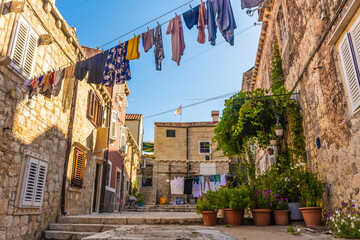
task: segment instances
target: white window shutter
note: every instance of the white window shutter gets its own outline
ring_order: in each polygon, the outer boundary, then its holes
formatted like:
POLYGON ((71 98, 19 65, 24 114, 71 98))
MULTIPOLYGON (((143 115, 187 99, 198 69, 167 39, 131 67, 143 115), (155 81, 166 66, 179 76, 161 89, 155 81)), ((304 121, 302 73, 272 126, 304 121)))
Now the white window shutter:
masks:
POLYGON ((35 159, 31 158, 30 158, 27 163, 26 172, 25 170, 23 185, 23 189, 21 199, 21 205, 24 206, 32 206, 33 204, 33 200, 34 194, 36 191, 37 179, 37 175, 39 163, 39 161, 35 159))
POLYGON ((45 189, 46 178, 47 168, 47 164, 43 162, 39 161, 39 164, 37 178, 36 190, 34 195, 33 206, 41 206, 42 204, 44 191, 45 189))
POLYGON ((24 61, 24 65, 23 70, 25 75, 29 77, 31 77, 35 57, 38 44, 38 37, 35 32, 31 30, 30 32, 29 39, 26 50, 26 55, 24 61))
POLYGON ((111 125, 110 134, 110 138, 115 139, 116 139, 116 134, 117 120, 118 116, 116 111, 112 111, 111 125))
POLYGON ((125 152, 126 148, 127 140, 126 136, 127 132, 127 128, 125 126, 121 126, 121 139, 119 145, 119 150, 125 152))
POLYGON ((14 39, 12 48, 11 57, 13 63, 17 68, 21 70, 24 57, 25 53, 27 40, 30 27, 22 18, 20 18, 17 27, 14 39))
POLYGON ((358 77, 356 72, 354 60, 351 51, 350 47, 349 40, 346 36, 339 46, 339 50, 346 81, 349 96, 352 109, 354 112, 359 106, 360 108, 360 86, 358 77))

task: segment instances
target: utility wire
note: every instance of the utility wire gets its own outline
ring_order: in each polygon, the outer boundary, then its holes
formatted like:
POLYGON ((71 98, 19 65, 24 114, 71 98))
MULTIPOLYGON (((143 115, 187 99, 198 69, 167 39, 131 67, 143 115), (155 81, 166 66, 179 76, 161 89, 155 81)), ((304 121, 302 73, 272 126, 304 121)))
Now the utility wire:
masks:
MULTIPOLYGON (((214 48, 226 42, 224 39, 223 41, 222 41, 216 45, 208 48, 207 49, 188 59, 181 63, 181 66, 194 59, 202 55, 211 50, 216 49, 214 48)), ((163 75, 164 74, 169 72, 179 67, 177 66, 175 66, 153 77, 138 84, 139 85, 132 86, 132 89, 135 89, 145 84, 150 81, 155 79, 163 75)), ((242 30, 236 34, 234 35, 237 36, 256 26, 257 25, 252 25, 242 30)))
MULTIPOLYGON (((127 35, 132 33, 141 28, 146 26, 151 23, 173 12, 177 10, 194 1, 195 0, 191 0, 176 8, 166 13, 165 13, 158 17, 136 28, 114 39, 97 48, 101 48, 108 45, 113 42, 127 35)), ((159 25, 162 25, 168 22, 168 21, 166 22, 159 25)))
MULTIPOLYGON (((236 91, 235 91, 228 93, 215 97, 205 100, 201 101, 191 104, 183 106, 182 105, 182 109, 191 107, 204 103, 215 100, 220 99, 227 96, 232 95, 239 92, 240 90, 236 91)), ((172 109, 167 111, 152 115, 144 117, 143 119, 151 118, 156 116, 161 115, 172 112, 177 110, 177 107, 176 109, 172 109)))

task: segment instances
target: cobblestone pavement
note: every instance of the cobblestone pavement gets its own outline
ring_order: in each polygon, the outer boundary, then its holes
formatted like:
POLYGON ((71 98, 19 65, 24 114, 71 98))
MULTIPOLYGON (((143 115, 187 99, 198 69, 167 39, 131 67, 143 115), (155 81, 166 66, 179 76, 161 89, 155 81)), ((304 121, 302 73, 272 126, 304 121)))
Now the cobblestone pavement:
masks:
POLYGON ((294 239, 298 240, 335 239, 329 235, 324 233, 324 231, 314 231, 305 227, 301 227, 301 236, 294 236, 286 232, 287 227, 271 226, 266 227, 250 226, 229 227, 223 226, 225 225, 212 227, 199 226, 159 225, 152 226, 146 225, 126 225, 128 226, 123 226, 116 229, 101 233, 85 238, 83 240, 110 239, 130 239, 134 240, 147 239, 153 240, 154 239, 181 240, 193 239, 195 240, 199 239, 206 240, 256 240, 260 239, 273 240, 283 240, 294 239))

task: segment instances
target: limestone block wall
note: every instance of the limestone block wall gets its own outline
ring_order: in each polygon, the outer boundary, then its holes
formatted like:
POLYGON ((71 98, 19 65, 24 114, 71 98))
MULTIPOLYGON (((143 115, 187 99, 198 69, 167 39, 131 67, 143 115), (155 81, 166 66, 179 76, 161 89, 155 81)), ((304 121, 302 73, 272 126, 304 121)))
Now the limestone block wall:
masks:
MULTIPOLYGON (((346 87, 339 60, 338 45, 328 44, 331 37, 351 4, 358 1, 348 1, 329 33, 311 61, 306 72, 297 87, 296 92, 300 92, 299 100, 306 138, 307 164, 310 169, 319 173, 320 178, 327 182, 326 191, 324 198, 325 207, 332 208, 340 207, 342 202, 346 201, 350 198, 355 199, 360 203, 360 171, 360 154, 359 150, 360 124, 358 113, 352 113, 345 89, 346 87), (316 143, 318 137, 321 142, 321 148, 317 150, 316 143)), ((268 86, 271 74, 271 61, 273 49, 273 39, 276 38, 279 42, 282 57, 286 88, 291 90, 295 84, 302 69, 321 38, 342 1, 338 0, 322 1, 313 0, 305 1, 299 1, 275 0, 266 24, 263 25, 263 30, 266 29, 266 35, 262 37, 264 42, 258 45, 263 45, 259 60, 256 65, 258 72, 254 77, 255 82, 254 88, 268 86), (286 38, 282 38, 279 15, 283 10, 286 29, 286 38), (322 13, 325 18, 321 19, 322 13)), ((352 17, 360 16, 359 10, 352 17)))
POLYGON ((186 128, 159 127, 155 125, 154 146, 154 152, 157 159, 167 159, 171 160, 182 159, 186 159, 186 128), (166 137, 166 130, 176 130, 176 138, 170 137, 166 137))

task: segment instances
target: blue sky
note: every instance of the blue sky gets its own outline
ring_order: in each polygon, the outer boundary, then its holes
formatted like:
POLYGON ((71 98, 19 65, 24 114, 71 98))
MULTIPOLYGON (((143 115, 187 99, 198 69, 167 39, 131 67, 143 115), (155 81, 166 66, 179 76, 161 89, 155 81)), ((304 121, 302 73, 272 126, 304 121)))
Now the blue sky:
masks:
MULTIPOLYGON (((144 141, 153 141, 154 129, 154 122, 173 122, 180 121, 180 117, 170 113, 150 118, 145 117, 176 108, 181 105, 185 106, 202 100, 233 92, 241 89, 242 74, 254 65, 261 26, 253 27, 235 37, 235 45, 231 46, 227 43, 220 43, 224 41, 220 33, 217 34, 217 44, 213 48, 208 42, 201 44, 196 42, 198 32, 195 27, 189 30, 184 26, 184 32, 186 48, 179 67, 171 59, 171 36, 165 35, 167 24, 162 27, 165 56, 162 66, 162 71, 156 71, 153 50, 145 54, 140 43, 140 59, 131 61, 131 67, 132 79, 128 82, 131 93, 128 99, 127 113, 138 113, 144 115, 144 141)), ((82 45, 93 47, 100 46, 117 37, 136 28, 153 19, 189 1, 187 0, 133 0, 129 1, 109 0, 57 0, 56 5, 70 26, 76 27, 79 40, 82 45)), ((182 122, 193 121, 211 121, 211 110, 223 110, 225 97, 192 107, 183 109, 182 122)), ((241 7, 240 0, 231 0, 232 5, 237 25, 236 34, 253 25, 257 20, 257 14, 250 18, 241 7)), ((158 20, 161 24, 176 16, 174 12, 158 20)), ((191 8, 187 5, 175 11, 179 15, 191 8)), ((146 26, 134 33, 137 35, 148 30, 146 26)), ((132 33, 119 40, 123 42, 133 37, 132 33)), ((199 4, 201 0, 196 0, 190 3, 193 7, 199 4)), ((106 46, 104 50, 112 47, 119 43, 115 42, 106 46)), ((148 25, 149 29, 157 26, 156 21, 148 25)))

